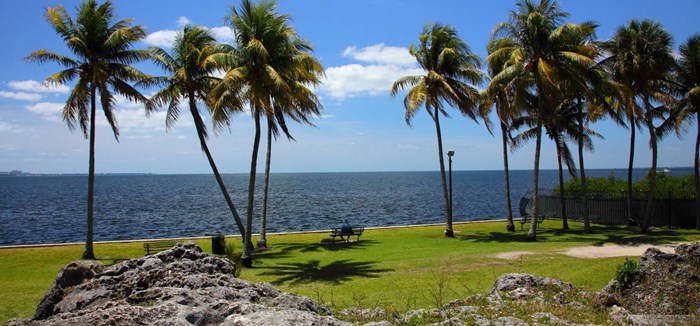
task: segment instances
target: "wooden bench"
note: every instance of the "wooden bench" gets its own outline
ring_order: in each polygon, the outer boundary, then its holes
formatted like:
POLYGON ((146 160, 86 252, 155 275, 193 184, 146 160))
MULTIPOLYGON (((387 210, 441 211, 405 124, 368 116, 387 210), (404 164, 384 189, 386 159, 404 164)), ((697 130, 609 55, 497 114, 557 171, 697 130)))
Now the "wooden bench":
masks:
POLYGON ((145 255, 149 255, 170 249, 175 246, 178 242, 179 241, 163 240, 161 241, 147 242, 143 244, 145 255))
POLYGON ((356 241, 359 242, 359 239, 361 235, 362 235, 364 231, 364 227, 353 227, 351 231, 352 232, 346 232, 348 231, 343 232, 342 228, 335 228, 331 229, 331 231, 330 235, 333 239, 333 243, 335 243, 336 237, 340 237, 343 242, 349 242, 351 236, 356 236, 356 241))
MULTIPOLYGON (((523 230, 523 228, 524 224, 531 223, 531 217, 527 216, 523 216, 521 220, 519 222, 521 226, 521 230, 523 230)), ((544 220, 544 216, 538 216, 537 219, 536 228, 540 226, 540 225, 544 220)))

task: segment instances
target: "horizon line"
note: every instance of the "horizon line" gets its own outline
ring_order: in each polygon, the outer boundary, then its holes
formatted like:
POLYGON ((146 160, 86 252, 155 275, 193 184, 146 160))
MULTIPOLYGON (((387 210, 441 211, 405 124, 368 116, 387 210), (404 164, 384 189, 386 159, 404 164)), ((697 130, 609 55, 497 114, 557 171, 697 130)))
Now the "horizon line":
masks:
MULTIPOLYGON (((407 173, 430 172, 441 172, 438 170, 386 170, 382 171, 308 171, 270 172, 270 174, 312 174, 335 173, 407 173)), ((28 172, 20 170, 12 170, 8 171, 0 171, 0 176, 61 176, 59 175, 75 176, 88 175, 88 173, 80 172, 58 172, 54 173, 36 172, 28 172), (10 175, 10 171, 21 171, 22 175, 10 175)), ((193 172, 171 173, 147 172, 99 172, 94 175, 209 175, 213 172, 193 172)), ((453 170, 453 172, 492 172, 505 171, 502 169, 476 169, 472 170, 453 170)), ((657 170, 670 169, 695 169, 691 166, 665 166, 661 167, 657 167, 657 170)), ((586 168, 585 171, 600 170, 627 170, 627 167, 611 167, 607 168, 586 168)), ((221 175, 248 175, 248 172, 222 172, 221 175)), ((509 171, 533 171, 533 169, 509 169, 509 171)), ((647 170, 651 167, 634 167, 633 170, 647 170)), ((558 171, 558 169, 538 169, 541 171, 558 171)), ((256 173, 256 175, 264 175, 264 173, 256 173)))

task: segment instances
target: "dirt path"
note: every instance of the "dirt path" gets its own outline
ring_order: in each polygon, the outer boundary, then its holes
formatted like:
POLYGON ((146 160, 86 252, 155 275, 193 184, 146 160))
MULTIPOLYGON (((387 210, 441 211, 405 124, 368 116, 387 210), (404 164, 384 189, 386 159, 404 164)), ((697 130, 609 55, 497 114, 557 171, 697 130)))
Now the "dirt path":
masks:
POLYGON ((602 246, 592 246, 574 247, 564 251, 562 253, 569 256, 580 258, 602 258, 628 256, 640 256, 649 248, 654 247, 663 252, 669 253, 673 253, 676 247, 682 243, 676 243, 678 244, 656 245, 642 244, 629 246, 625 245, 610 244, 606 244, 602 246))
MULTIPOLYGON (((676 247, 682 243, 674 243, 676 244, 656 245, 645 244, 631 245, 605 244, 601 246, 589 246, 573 247, 560 252, 562 254, 578 258, 586 258, 590 259, 599 258, 620 257, 629 256, 640 256, 649 248, 654 247, 663 252, 669 253, 673 253, 676 247)), ((505 252, 494 255, 496 258, 510 260, 518 259, 525 255, 535 254, 535 252, 527 251, 514 251, 510 252, 505 252)))

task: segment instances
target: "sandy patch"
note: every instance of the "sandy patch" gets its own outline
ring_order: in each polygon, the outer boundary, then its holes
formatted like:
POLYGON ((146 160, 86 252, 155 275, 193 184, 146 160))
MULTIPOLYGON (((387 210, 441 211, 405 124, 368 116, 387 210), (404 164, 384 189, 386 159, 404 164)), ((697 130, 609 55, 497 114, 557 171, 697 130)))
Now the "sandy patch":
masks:
POLYGON ((627 246, 626 245, 606 244, 602 246, 594 246, 574 247, 562 252, 563 254, 574 257, 581 258, 603 258, 629 256, 640 256, 649 248, 654 247, 663 252, 670 253, 674 253, 675 248, 680 244, 656 245, 643 244, 627 246))
POLYGON ((533 254, 533 252, 527 251, 513 251, 511 252, 506 252, 500 253, 495 255, 496 258, 510 260, 518 259, 523 256, 533 254))

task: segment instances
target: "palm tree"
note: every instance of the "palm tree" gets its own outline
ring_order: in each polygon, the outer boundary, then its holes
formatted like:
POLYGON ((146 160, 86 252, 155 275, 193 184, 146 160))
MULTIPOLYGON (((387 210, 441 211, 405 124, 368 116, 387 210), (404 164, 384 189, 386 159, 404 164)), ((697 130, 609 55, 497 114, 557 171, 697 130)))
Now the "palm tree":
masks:
POLYGON ((696 218, 696 228, 700 230, 700 122, 700 34, 695 34, 688 39, 685 43, 680 46, 680 54, 674 80, 680 84, 683 97, 680 103, 680 113, 678 116, 678 131, 686 129, 684 123, 690 123, 691 119, 696 119, 697 128, 696 135, 694 161, 694 171, 695 193, 696 208, 695 212, 696 218))
MULTIPOLYGON (((652 150, 652 162, 649 174, 649 189, 646 212, 642 225, 642 232, 646 234, 651 220, 656 180, 657 150, 658 139, 661 135, 654 124, 654 120, 661 117, 665 106, 653 107, 651 102, 668 103, 671 99, 666 88, 668 84, 668 76, 675 63, 671 49, 672 38, 658 23, 648 20, 639 21, 633 20, 626 26, 620 26, 611 40, 604 43, 604 48, 611 55, 603 61, 619 84, 621 89, 620 93, 626 94, 625 104, 632 131, 631 146, 634 142, 634 126, 638 124, 645 125, 650 135, 650 146, 652 150), (637 104, 637 98, 642 104, 637 104)), ((632 198, 630 189, 632 164, 634 152, 631 147, 630 152, 630 166, 628 172, 628 198, 632 198)))
MULTIPOLYGON (((577 177, 575 165, 571 152, 566 141, 566 131, 575 130, 574 132, 578 132, 579 128, 576 128, 576 121, 575 117, 576 111, 567 108, 571 106, 565 105, 564 107, 560 107, 555 110, 555 114, 551 116, 549 120, 544 123, 545 130, 547 134, 554 143, 556 148, 558 168, 558 173, 561 216, 562 220, 562 230, 569 230, 565 195, 563 173, 563 163, 565 163, 568 169, 570 174, 573 178, 577 177)), ((569 101, 565 101, 567 104, 569 101)))
POLYGON ((302 83, 303 77, 298 77, 300 80, 290 80, 290 84, 294 87, 298 87, 289 95, 295 95, 297 103, 285 103, 286 110, 279 106, 282 101, 275 102, 274 113, 274 117, 268 117, 267 122, 267 146, 265 171, 263 183, 263 192, 260 227, 260 234, 257 242, 258 248, 267 248, 266 231, 270 167, 271 163, 272 141, 273 136, 276 139, 279 134, 277 126, 279 126, 290 141, 294 141, 286 125, 285 116, 291 117, 294 121, 314 126, 309 117, 320 115, 321 104, 317 97, 307 88, 305 84, 317 84, 320 82, 318 78, 324 69, 314 57, 302 55, 297 59, 306 59, 310 60, 310 76, 313 79, 302 83))
MULTIPOLYGON (((515 227, 513 219, 510 189, 510 177, 508 159, 508 154, 510 134, 509 132, 511 120, 516 117, 518 113, 515 108, 511 104, 511 96, 509 94, 509 85, 501 83, 498 84, 491 82, 482 94, 488 108, 495 104, 496 114, 498 116, 501 135, 504 170, 504 176, 507 224, 506 228, 508 232, 515 232, 515 227)), ((508 57, 502 56, 497 58, 493 56, 488 62, 489 74, 491 78, 497 75, 506 67, 506 62, 502 61, 508 57)), ((487 48, 489 55, 495 51, 497 46, 502 47, 507 46, 512 44, 497 43, 490 39, 487 48)))
POLYGON ((581 40, 590 35, 595 28, 595 24, 588 22, 581 24, 563 24, 563 20, 568 17, 568 13, 562 11, 557 1, 543 0, 537 5, 528 0, 522 0, 517 3, 517 11, 511 11, 509 21, 498 24, 494 29, 492 38, 494 42, 506 44, 489 55, 488 61, 504 60, 508 65, 491 80, 496 83, 510 83, 515 90, 514 102, 516 106, 526 107, 527 92, 534 91, 536 97, 532 105, 538 112, 534 115, 537 119, 531 132, 525 139, 536 139, 533 179, 533 205, 532 222, 526 240, 536 240, 536 217, 539 211, 539 165, 541 146, 542 128, 545 122, 555 111, 560 102, 561 86, 562 81, 583 89, 587 80, 580 73, 595 64, 589 45, 581 44, 581 40))
MULTIPOLYGON (((610 77, 600 65, 596 66, 585 72, 588 79, 588 88, 579 90, 571 90, 568 97, 574 100, 577 112, 575 113, 578 129, 577 142, 580 173, 582 213, 584 222, 584 233, 590 233, 591 229, 588 202, 588 194, 586 173, 584 161, 584 150, 593 151, 593 144, 590 138, 591 135, 596 136, 602 139, 603 137, 588 127, 589 122, 595 121, 606 115, 618 124, 625 126, 624 122, 614 109, 608 104, 608 100, 613 92, 614 87, 609 78, 610 77)), ((592 44, 599 50, 599 42, 592 44)))
POLYGON ((83 259, 95 259, 93 247, 93 214, 95 167, 95 122, 98 92, 101 108, 118 142, 119 131, 115 115, 115 94, 121 95, 130 100, 143 103, 149 108, 147 99, 128 83, 143 80, 147 76, 130 65, 149 57, 147 51, 130 49, 134 43, 145 37, 145 30, 141 25, 131 26, 132 19, 116 20, 113 7, 110 1, 100 4, 93 0, 83 1, 76 9, 77 13, 74 21, 62 6, 47 9, 46 16, 49 23, 58 35, 62 37, 75 58, 69 57, 42 49, 31 53, 25 60, 39 63, 54 62, 66 68, 48 77, 46 81, 50 84, 63 84, 78 79, 63 108, 63 118, 71 131, 78 125, 85 137, 89 139, 89 169, 88 176, 86 241, 83 259))
MULTIPOLYGON (((229 51, 230 47, 223 45, 217 44, 214 38, 206 29, 187 25, 177 35, 174 41, 171 53, 157 47, 150 48, 152 59, 155 64, 167 72, 169 76, 151 78, 143 83, 149 86, 162 87, 150 98, 154 105, 159 107, 167 106, 166 128, 171 128, 180 117, 180 109, 181 101, 186 100, 191 115, 193 119, 202 150, 206 156, 222 193, 241 235, 245 236, 245 229, 227 190, 207 145, 208 132, 206 126, 197 106, 198 102, 203 103, 210 109, 214 104, 208 101, 207 95, 213 88, 218 79, 212 75, 219 69, 219 65, 210 58, 216 54, 229 51)), ((225 98, 225 103, 232 108, 240 107, 241 102, 236 93, 229 93, 225 98)))
POLYGON ((420 107, 425 105, 426 110, 435 123, 437 137, 440 172, 445 207, 446 225, 445 236, 454 237, 452 222, 452 213, 447 188, 444 163, 442 139, 439 119, 441 115, 448 116, 444 106, 444 102, 453 107, 458 108, 461 113, 476 121, 477 115, 482 114, 478 110, 480 98, 478 91, 474 86, 483 83, 485 76, 479 71, 481 58, 471 52, 468 45, 458 37, 457 32, 452 26, 433 23, 425 26, 419 37, 419 46, 411 45, 409 49, 410 54, 415 57, 420 66, 425 70, 425 75, 405 76, 395 81, 392 86, 391 93, 392 97, 402 90, 409 89, 404 101, 406 123, 410 126, 410 121, 420 107))
MULTIPOLYGON (((582 149, 593 150, 592 136, 603 138, 594 131, 585 126, 581 119, 583 115, 581 99, 564 99, 554 112, 544 119, 543 126, 547 135, 555 145, 557 156, 560 205, 560 214, 562 218, 562 229, 568 229, 567 213, 564 186, 563 169, 565 164, 572 179, 578 177, 572 153, 568 145, 567 140, 577 141, 579 146, 579 161, 582 165, 582 149)), ((512 139, 514 147, 522 146, 526 141, 535 137, 539 111, 530 109, 526 113, 514 118, 510 126, 514 130, 527 126, 528 128, 512 139)), ((535 96, 530 95, 530 102, 535 103, 535 96)))
MULTIPOLYGON (((570 98, 564 101, 555 116, 555 121, 551 122, 552 127, 547 128, 547 132, 557 145, 557 154, 559 170, 559 177, 560 199, 562 212, 563 228, 568 230, 565 194, 562 169, 562 158, 569 169, 570 175, 574 178, 579 178, 574 167, 573 156, 565 142, 566 138, 577 142, 580 171, 581 192, 584 224, 584 233, 590 233, 591 230, 588 210, 587 195, 587 189, 584 160, 583 155, 584 150, 593 151, 594 147, 592 137, 603 138, 602 136, 588 127, 588 123, 591 119, 589 112, 584 109, 584 105, 594 106, 590 101, 601 100, 596 99, 598 92, 584 92, 584 94, 573 92, 569 94, 570 98), (584 96, 589 99, 589 103, 583 103, 582 98, 584 96)), ((601 87, 595 87, 598 91, 601 87)))
MULTIPOLYGON (((255 131, 249 180, 244 251, 241 258, 245 266, 252 266, 252 225, 256 170, 260 138, 260 120, 266 116, 271 135, 276 130, 275 123, 281 121, 278 117, 293 111, 318 113, 320 106, 318 99, 308 87, 319 83, 322 70, 320 63, 309 54, 312 49, 309 43, 299 38, 295 30, 288 25, 289 16, 277 13, 275 1, 264 1, 254 4, 249 0, 243 0, 240 9, 231 6, 231 13, 226 19, 234 30, 236 47, 225 58, 228 62, 229 68, 222 82, 212 95, 213 99, 226 92, 239 92, 244 100, 249 106, 255 122, 255 131)), ((225 108, 220 111, 217 107, 213 118, 220 123, 227 123, 228 117, 225 108)), ((271 145, 268 151, 269 156, 271 149, 271 145)))

